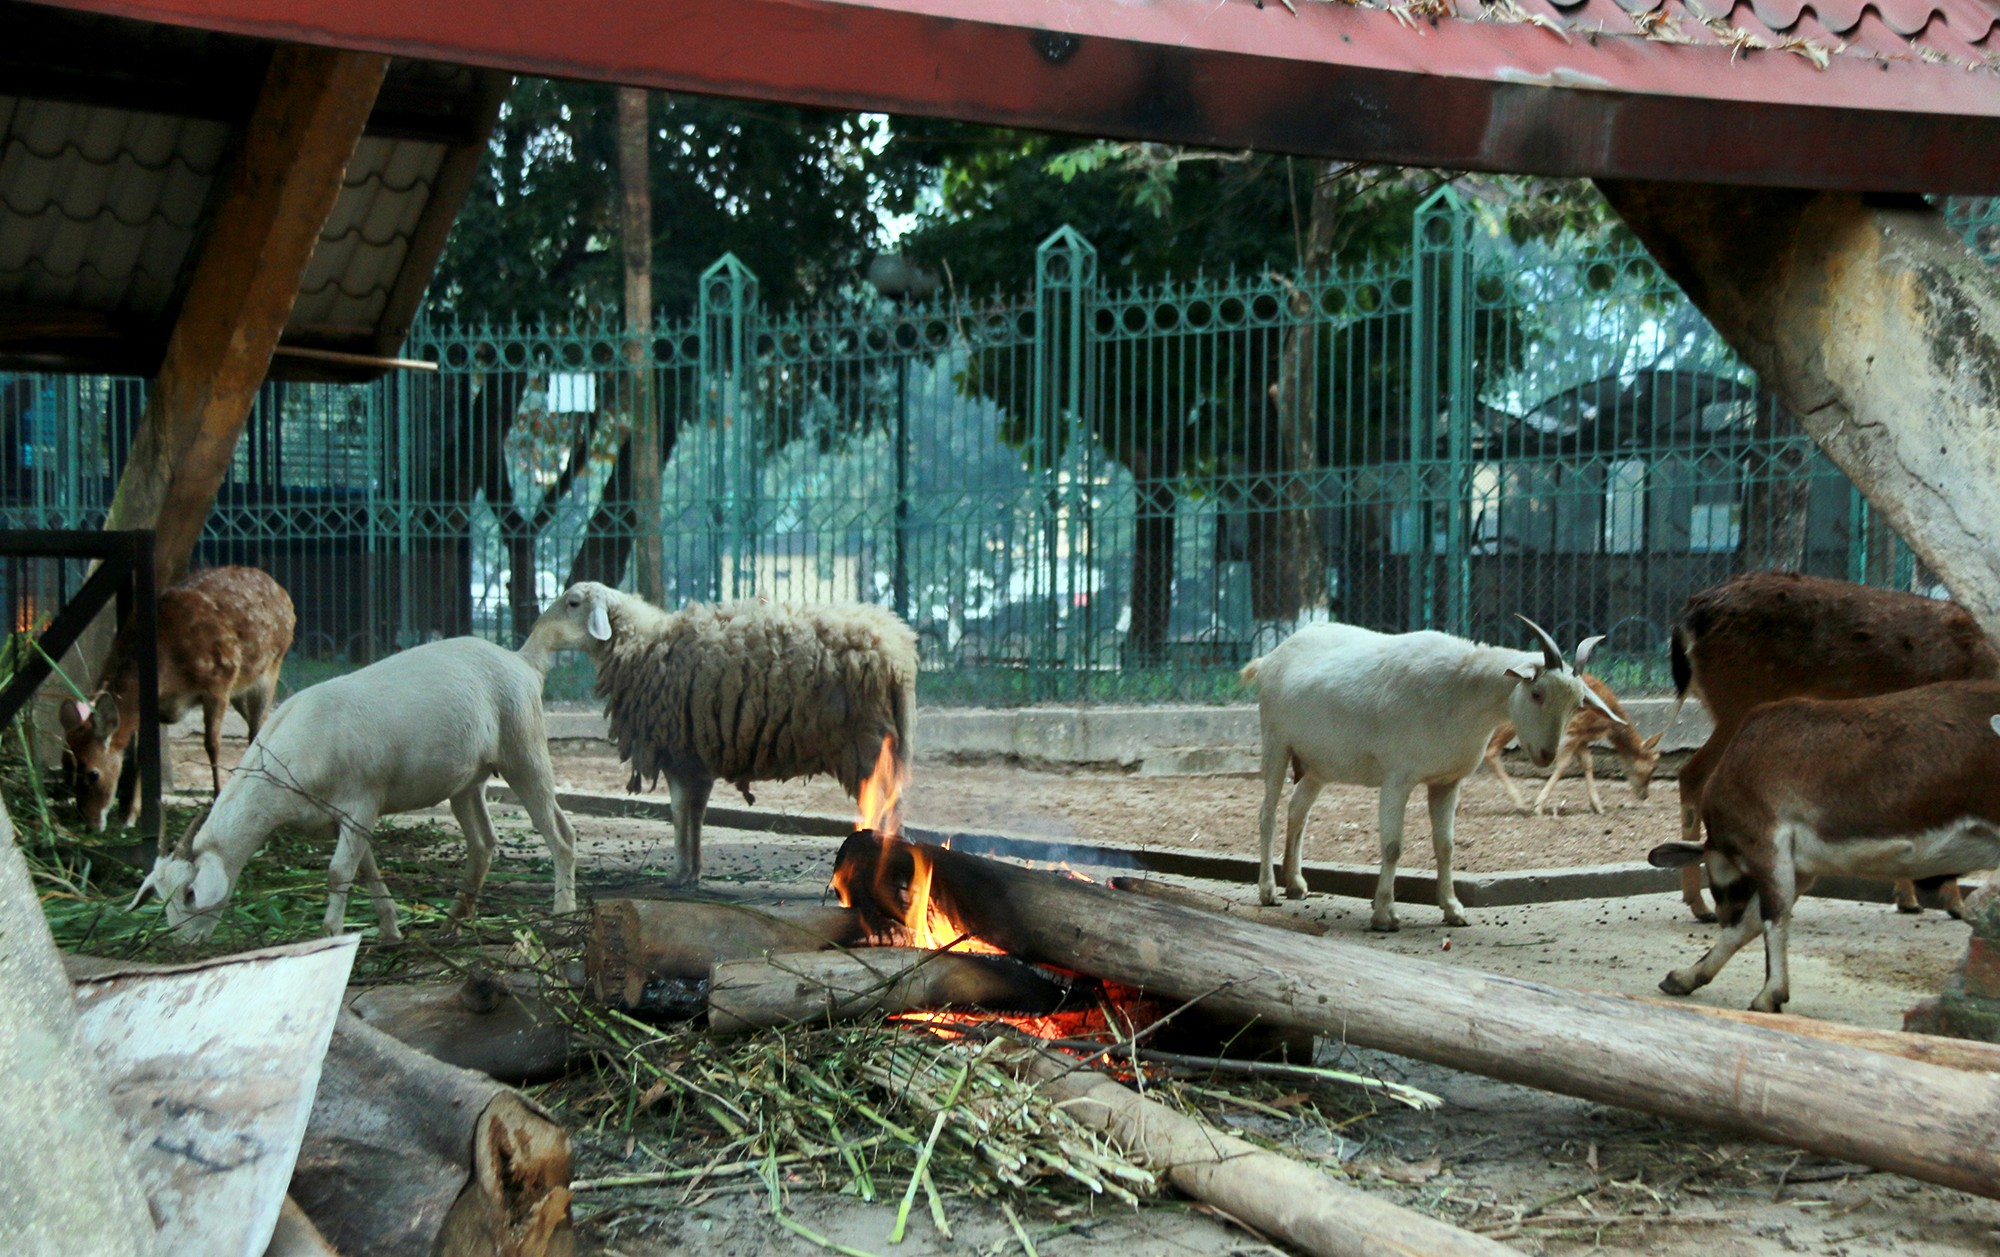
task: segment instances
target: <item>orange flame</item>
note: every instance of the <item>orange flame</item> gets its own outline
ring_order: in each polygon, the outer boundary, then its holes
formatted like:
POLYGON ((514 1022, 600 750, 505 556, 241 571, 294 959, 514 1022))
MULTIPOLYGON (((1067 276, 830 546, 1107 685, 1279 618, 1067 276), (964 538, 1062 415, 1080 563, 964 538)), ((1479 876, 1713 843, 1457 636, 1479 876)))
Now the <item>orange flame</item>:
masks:
POLYGON ((859 828, 872 829, 885 837, 893 837, 901 833, 900 798, 908 780, 907 768, 897 755, 894 734, 884 736, 876 763, 869 777, 861 782, 857 798, 859 828))

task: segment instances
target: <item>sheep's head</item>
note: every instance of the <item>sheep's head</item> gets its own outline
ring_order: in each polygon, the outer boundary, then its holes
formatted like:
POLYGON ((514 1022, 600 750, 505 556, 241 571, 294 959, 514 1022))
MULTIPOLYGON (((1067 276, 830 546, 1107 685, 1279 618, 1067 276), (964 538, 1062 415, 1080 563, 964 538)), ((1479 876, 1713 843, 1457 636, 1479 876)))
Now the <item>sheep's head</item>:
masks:
POLYGON ((121 715, 116 696, 106 692, 94 705, 80 701, 63 702, 59 714, 65 737, 65 762, 71 773, 78 810, 86 827, 95 832, 102 832, 121 774, 124 747, 112 745, 121 715))
POLYGON ((1534 622, 1521 617, 1538 636, 1544 657, 1539 661, 1521 663, 1507 669, 1506 675, 1516 682, 1509 699, 1509 712, 1521 746, 1539 768, 1552 764, 1556 751, 1579 704, 1589 704, 1617 723, 1624 723, 1584 682, 1579 674, 1602 637, 1587 638, 1576 649, 1574 664, 1565 660, 1554 639, 1534 622))
POLYGON ((609 612, 609 606, 623 595, 605 585, 586 581, 572 585, 542 613, 531 633, 550 651, 578 650, 595 655, 613 635, 609 612))
POLYGON ((206 938, 215 928, 220 907, 227 901, 233 887, 233 879, 219 854, 204 851, 191 860, 179 853, 159 857, 132 902, 131 908, 136 909, 150 897, 157 897, 162 901, 168 925, 186 942, 196 942, 206 938))

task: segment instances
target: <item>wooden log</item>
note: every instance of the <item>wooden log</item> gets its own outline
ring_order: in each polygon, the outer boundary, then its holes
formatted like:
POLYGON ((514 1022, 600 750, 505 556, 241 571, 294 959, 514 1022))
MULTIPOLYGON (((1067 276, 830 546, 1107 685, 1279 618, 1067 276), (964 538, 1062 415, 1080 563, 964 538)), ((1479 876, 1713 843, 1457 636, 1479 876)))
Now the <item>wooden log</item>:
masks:
POLYGON ((343 1012, 329 1046, 304 1145, 292 1177, 291 1195, 337 1251, 379 1257, 433 1257, 437 1254, 488 1253, 501 1257, 569 1257, 574 1248, 570 1219, 570 1152, 566 1133, 540 1105, 482 1075, 446 1065, 343 1012))
POLYGON ((1775 1014, 1681 1002, 1669 1002, 1652 996, 1620 995, 1624 999, 1696 1013, 1706 1016, 1772 1029, 1887 1054, 1955 1070, 2000 1074, 2000 1045, 1923 1033, 1867 1028, 1787 1013, 1775 1014))
POLYGON ((661 979, 705 980, 718 962, 755 958, 769 953, 813 951, 860 942, 864 932, 857 913, 845 908, 814 905, 749 905, 700 900, 617 899, 596 903, 585 953, 585 972, 590 991, 601 1002, 628 1009, 643 1007, 647 985, 661 979))
POLYGON ((1283 936, 1239 921, 942 849, 925 848, 936 869, 931 892, 955 921, 1013 955, 1063 966, 1248 1020, 1257 1017, 1487 1076, 1810 1150, 1987 1196, 2000 1196, 2000 1080, 1764 1028, 1425 961, 1333 940, 1283 936))
POLYGON ((512 1083, 543 1081, 563 1074, 573 1055, 568 1026, 542 995, 540 975, 525 973, 500 975, 476 974, 460 982, 402 984, 364 989, 347 1001, 350 1011, 375 1028, 440 1061, 512 1083))
POLYGON ((288 1195, 284 1200, 278 1220, 264 1257, 341 1257, 324 1237, 296 1202, 288 1195))
POLYGON ((1011 957, 905 948, 871 947, 851 951, 781 954, 760 959, 723 961, 714 967, 709 992, 710 1028, 721 1033, 808 1023, 821 1024, 879 1014, 963 1008, 1035 1014, 1048 1014, 1062 1007, 1069 988, 1036 969, 1011 957))
POLYGON ((1208 892, 1152 878, 1120 876, 1109 878, 1105 883, 1113 889, 1223 914, 1275 928, 1313 936, 1324 936, 1329 928, 1323 923, 1296 915, 1283 908, 1241 902, 1208 892))
POLYGON ((1314 1257, 1502 1257, 1517 1250, 1348 1186, 1300 1162, 1264 1150, 1134 1092, 1095 1070, 1078 1068, 1073 1060, 1030 1049, 1016 1049, 1001 1058, 1062 1105, 1066 1113, 1113 1136, 1138 1163, 1163 1174, 1177 1190, 1314 1257))

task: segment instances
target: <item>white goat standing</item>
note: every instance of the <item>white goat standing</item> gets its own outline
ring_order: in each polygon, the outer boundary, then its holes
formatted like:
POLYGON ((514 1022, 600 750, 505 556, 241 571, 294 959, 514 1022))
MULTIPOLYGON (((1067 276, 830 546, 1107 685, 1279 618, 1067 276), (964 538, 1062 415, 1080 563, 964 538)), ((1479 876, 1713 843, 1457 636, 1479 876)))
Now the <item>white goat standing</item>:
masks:
POLYGON ((302 691, 280 706, 221 790, 208 817, 174 854, 159 858, 132 905, 155 893, 164 901, 167 920, 186 940, 206 937, 246 863, 281 825, 338 838, 328 875, 327 933, 338 933, 357 873, 371 892, 384 941, 401 941, 395 907, 375 862, 368 836, 379 817, 449 803, 469 846, 465 885, 452 914, 457 921, 471 916, 499 842, 484 799, 485 782, 497 772, 513 788, 554 856, 555 912, 574 911, 574 831, 556 803, 541 696, 550 654, 535 635, 517 653, 469 636, 422 645, 302 691))
POLYGON ((1390 636, 1342 624, 1309 625, 1242 670, 1242 679, 1258 686, 1265 795, 1260 814, 1259 894, 1264 905, 1276 903, 1272 850, 1277 805, 1289 771, 1298 777, 1286 821, 1285 874, 1287 897, 1303 898, 1302 837, 1306 816, 1324 785, 1337 782, 1379 787, 1380 868, 1370 928, 1386 932, 1400 928, 1392 897, 1408 798, 1418 783, 1427 786, 1437 871, 1438 902, 1448 926, 1468 923, 1452 887, 1453 826, 1461 781, 1478 767, 1490 736, 1504 720, 1514 723, 1520 743, 1538 766, 1549 766, 1580 701, 1618 719, 1577 676, 1601 636, 1580 643, 1572 668, 1546 631, 1522 617, 1542 642, 1540 654, 1487 646, 1431 630, 1390 636))

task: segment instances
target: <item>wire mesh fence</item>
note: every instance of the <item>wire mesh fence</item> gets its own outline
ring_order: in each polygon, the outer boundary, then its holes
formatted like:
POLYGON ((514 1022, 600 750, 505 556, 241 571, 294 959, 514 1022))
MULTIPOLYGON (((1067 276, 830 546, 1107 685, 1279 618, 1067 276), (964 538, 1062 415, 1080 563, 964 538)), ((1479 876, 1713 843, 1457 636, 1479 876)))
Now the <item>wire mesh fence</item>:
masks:
MULTIPOLYGON (((1608 632, 1600 668, 1626 689, 1665 684, 1664 638, 1685 595, 1741 569, 1776 565, 1938 594, 1929 575, 1643 253, 1587 244, 1516 243, 1447 187, 1418 211, 1404 263, 1309 276, 1243 275, 1147 286, 1106 285, 1090 242, 1066 227, 1044 241, 1018 297, 903 305, 870 291, 835 309, 780 315, 762 309, 755 276, 729 257, 705 273, 695 316, 657 325, 633 354, 615 317, 526 325, 424 325, 405 351, 437 365, 365 385, 268 384, 261 392, 196 560, 262 565, 292 592, 301 620, 288 680, 295 686, 434 636, 478 633, 512 645, 561 586, 580 578, 632 586, 640 538, 657 536, 666 600, 855 598, 893 606, 920 634, 927 701, 1230 699, 1239 665, 1308 619, 1333 618, 1387 630, 1433 627, 1500 642, 1522 639, 1518 611, 1568 640, 1608 632), (630 433, 646 420, 659 424, 664 462, 658 515, 638 505, 630 433)), ((0 526, 98 527, 144 410, 145 384, 131 379, 0 375, 0 526)), ((57 601, 79 574, 0 573, 17 624, 57 601)), ((2000 257, 2000 206, 1990 199, 1949 202, 1949 220, 1990 258, 2000 257)), ((584 695, 588 669, 574 661, 551 678, 556 696, 584 695)))

